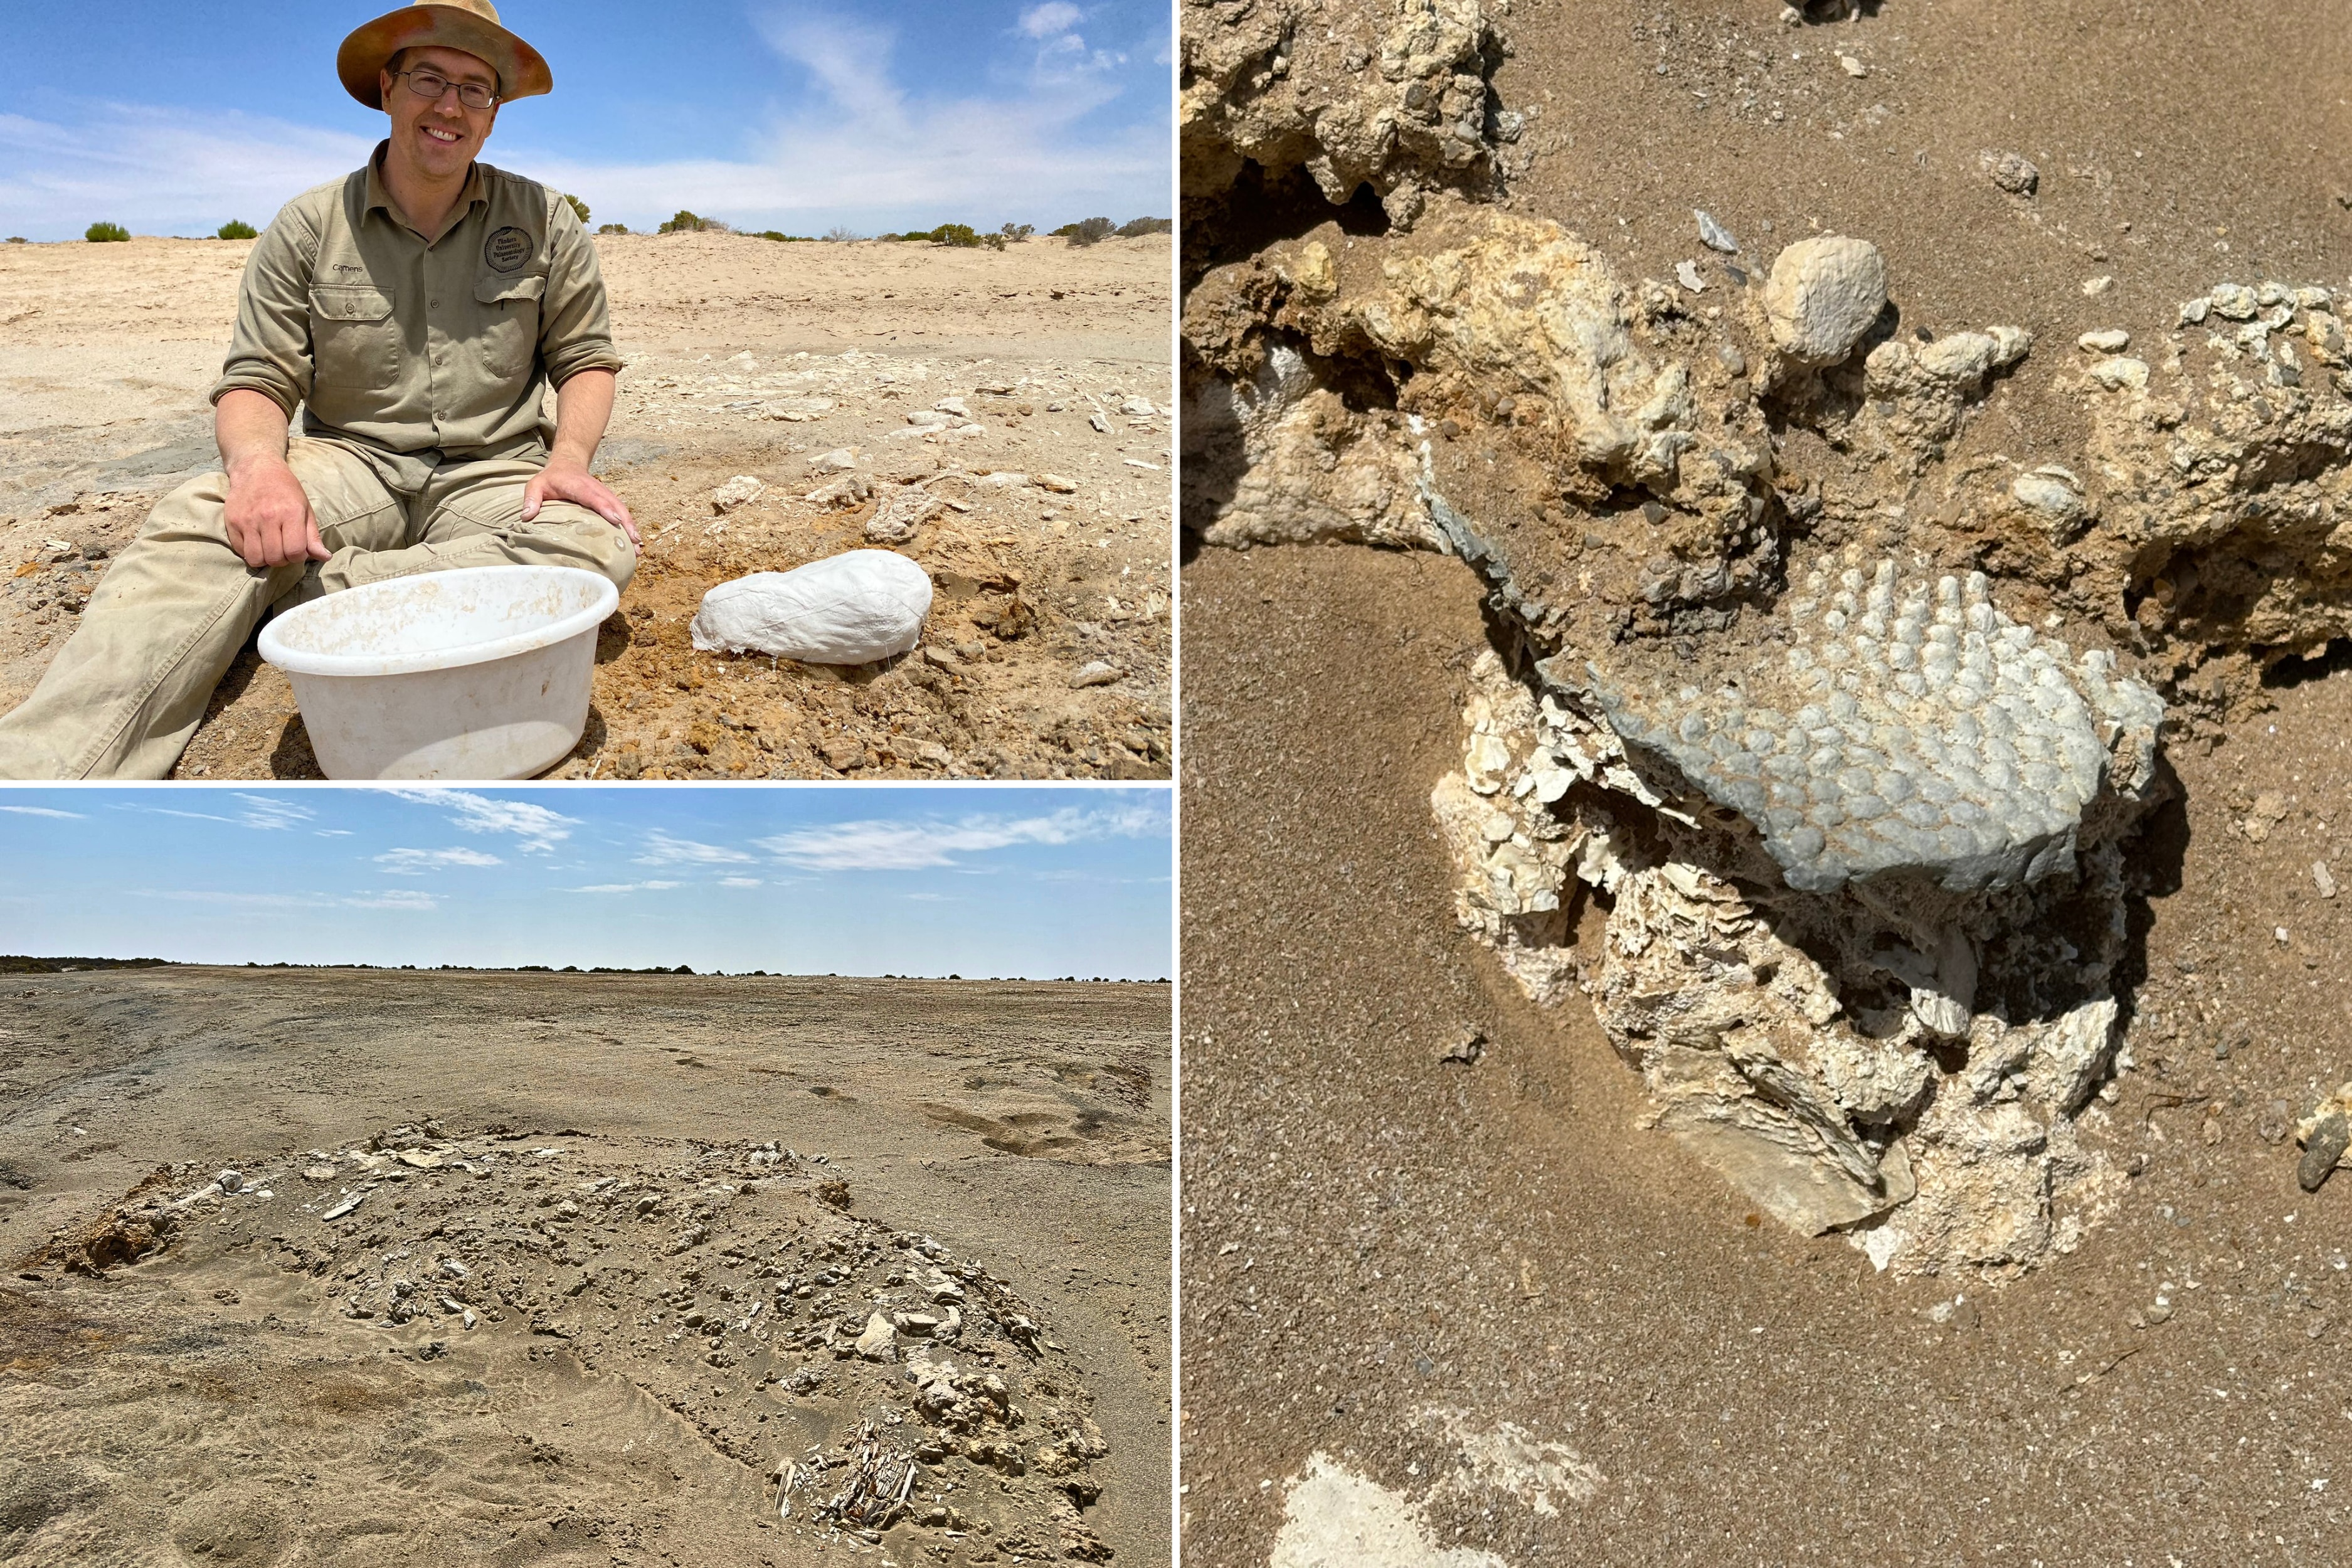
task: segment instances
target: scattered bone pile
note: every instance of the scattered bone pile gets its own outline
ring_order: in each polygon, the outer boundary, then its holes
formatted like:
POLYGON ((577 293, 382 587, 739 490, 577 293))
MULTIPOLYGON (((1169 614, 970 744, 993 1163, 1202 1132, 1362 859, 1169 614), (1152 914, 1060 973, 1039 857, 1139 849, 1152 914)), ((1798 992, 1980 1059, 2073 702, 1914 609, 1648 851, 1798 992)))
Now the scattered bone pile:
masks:
POLYGON ((1110 1553, 1085 1520, 1100 1489, 1089 1465, 1108 1453, 1077 1368, 1007 1281, 925 1237, 851 1216, 848 1184, 824 1162, 772 1144, 673 1145, 580 1135, 451 1134, 432 1121, 390 1129, 354 1147, 254 1163, 207 1180, 185 1166, 159 1171, 110 1211, 26 1262, 99 1276, 140 1261, 166 1271, 242 1246, 316 1284, 320 1311, 425 1362, 474 1335, 527 1334, 589 1372, 625 1378, 688 1424, 712 1452, 765 1479, 766 1507, 785 1532, 923 1551, 935 1561, 1104 1560, 1110 1553))

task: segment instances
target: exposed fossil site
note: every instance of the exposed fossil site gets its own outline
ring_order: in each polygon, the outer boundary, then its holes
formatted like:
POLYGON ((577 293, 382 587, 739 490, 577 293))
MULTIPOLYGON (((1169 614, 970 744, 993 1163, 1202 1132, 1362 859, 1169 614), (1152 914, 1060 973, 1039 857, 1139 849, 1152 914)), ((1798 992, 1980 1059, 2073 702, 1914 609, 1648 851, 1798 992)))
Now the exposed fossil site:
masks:
POLYGON ((1451 552, 1485 575, 1493 648, 1474 669, 1462 770, 1438 782, 1432 805, 1461 872, 1457 914, 1539 1004, 1589 994, 1612 1045, 1645 1079, 1656 1121, 1781 1221, 1808 1232, 1847 1228, 1883 1268, 2014 1273, 2074 1244, 2122 1181, 2076 1134, 2113 1073, 2140 833, 2169 789, 2162 742, 2205 735, 2259 703, 2263 670, 2352 633, 2352 378, 2334 293, 2304 280, 2225 279, 2165 318, 2053 343, 2023 321, 1913 321, 1901 311, 1902 282, 1865 236, 1736 237, 1703 212, 1690 219, 1711 269, 1684 262, 1672 283, 1621 277, 1602 250, 1554 224, 1498 207, 1528 119, 1488 87, 1509 14, 1469 0, 1414 0, 1341 22, 1300 3, 1238 8, 1187 0, 1185 31, 1184 526, 1210 546, 1343 542, 1451 552), (2068 411, 2001 450, 1978 430, 1979 412, 2028 379, 2068 411))

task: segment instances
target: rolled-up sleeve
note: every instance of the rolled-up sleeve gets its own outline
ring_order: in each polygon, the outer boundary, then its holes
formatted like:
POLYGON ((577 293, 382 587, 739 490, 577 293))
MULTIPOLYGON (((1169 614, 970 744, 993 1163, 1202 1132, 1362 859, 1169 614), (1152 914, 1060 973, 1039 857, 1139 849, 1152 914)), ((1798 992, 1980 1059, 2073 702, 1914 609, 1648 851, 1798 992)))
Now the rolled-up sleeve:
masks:
POLYGON ((291 205, 280 212, 250 252, 241 283, 236 329, 222 375, 210 395, 214 405, 231 390, 249 389, 271 397, 289 417, 311 391, 313 366, 309 294, 318 253, 319 237, 303 215, 291 205))
POLYGON ((605 291, 595 248, 570 205, 560 197, 553 198, 549 230, 550 268, 541 316, 540 353, 551 384, 558 387, 579 371, 598 368, 619 372, 624 365, 612 342, 605 291))

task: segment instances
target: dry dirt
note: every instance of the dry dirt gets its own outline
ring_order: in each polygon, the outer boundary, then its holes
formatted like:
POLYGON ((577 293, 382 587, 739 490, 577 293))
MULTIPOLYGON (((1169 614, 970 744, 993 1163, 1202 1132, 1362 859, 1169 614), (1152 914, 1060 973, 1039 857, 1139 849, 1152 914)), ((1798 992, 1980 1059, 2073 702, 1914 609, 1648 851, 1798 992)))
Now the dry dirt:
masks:
POLYGON ((0 1048, 1 1444, 0 1560, 28 1563, 336 1563, 389 1552, 415 1563, 985 1563, 1169 1561, 1168 992, 1165 986, 172 968, 9 977, 0 1048), (892 1509, 831 1513, 867 1459, 892 1509))
MULTIPOLYGON (((629 364, 598 468, 636 516, 647 542, 637 575, 602 636, 589 729, 557 777, 1167 777, 1171 738, 1171 240, 1163 235, 1078 247, 1037 238, 1000 252, 898 244, 780 244, 733 235, 600 237, 617 344, 629 364), (878 666, 837 669, 695 652, 687 627, 708 588, 749 572, 786 569, 865 543, 877 500, 836 509, 801 499, 833 479, 811 460, 845 447, 886 498, 918 478, 949 505, 898 546, 932 574, 936 597, 922 651, 878 666), (971 415, 953 435, 917 435, 907 416, 956 396, 971 415), (719 515, 709 492, 740 474, 763 481, 761 500, 719 515), (1110 683, 1073 689, 1072 678, 1096 661, 1118 672, 1110 683), (990 472, 1033 477, 1001 488, 974 482, 990 472), (1074 482, 1070 493, 1039 487, 1040 473, 1074 482)), ((216 464, 205 397, 226 349, 247 243, 137 239, 128 244, 0 247, 0 561, 20 575, 0 579, 0 703, 14 704, 38 679, 100 574, 163 492, 216 464), (51 563, 48 541, 74 545, 80 559, 51 563)), ((319 776, 288 682, 248 648, 232 669, 178 772, 208 778, 319 776)))
MULTIPOLYGON (((1298 1500, 1377 1523, 1363 1478, 1429 1531, 1417 1552, 1353 1559, 1497 1568, 1550 1563, 2332 1563, 2352 1526, 2340 1461, 2352 1417, 2337 1345, 2352 1304, 2352 1187, 2302 1192, 2282 1119, 2352 1076, 2352 1005, 2341 984, 2352 907, 2312 871, 2352 858, 2352 657, 2282 661, 2231 711, 2173 738, 2179 796, 2133 846, 2152 896, 2134 901, 2117 1097, 2085 1130, 2130 1177, 2116 1211, 2074 1251, 2008 1285, 1882 1276, 1844 1239, 1791 1237, 1638 1119, 1645 1097, 1582 1008, 1540 1009, 1454 925, 1455 872, 1430 819, 1430 788, 1459 763, 1468 668, 1503 626, 1460 561, 1355 547, 1203 550, 1186 565, 1184 1534, 1188 1562, 1317 1564, 1298 1500), (1440 1059, 1469 1030, 1486 1037, 1475 1061, 1440 1059)), ((2347 36, 2285 5, 1867 5, 1853 21, 1789 26, 1772 4, 1519 3, 1486 8, 1511 46, 1491 68, 1496 106, 1540 111, 1503 152, 1505 210, 1562 223, 1635 280, 1694 261, 1726 287, 1691 218, 1706 207, 1760 256, 1813 231, 1863 237, 1882 248, 1905 330, 2027 325, 2040 346, 1983 410, 1974 440, 2022 454, 2080 448, 2083 405, 2049 374, 2087 330, 2168 332, 2179 303, 2228 279, 2346 284, 2352 198, 2341 163, 2347 36), (2034 198, 2004 194, 1979 163, 1986 151, 2021 153, 2042 171, 2034 198)), ((1294 179, 1186 249, 1185 281, 1272 242, 1319 237, 1340 261, 1388 226, 1370 196, 1334 210, 1294 179)))

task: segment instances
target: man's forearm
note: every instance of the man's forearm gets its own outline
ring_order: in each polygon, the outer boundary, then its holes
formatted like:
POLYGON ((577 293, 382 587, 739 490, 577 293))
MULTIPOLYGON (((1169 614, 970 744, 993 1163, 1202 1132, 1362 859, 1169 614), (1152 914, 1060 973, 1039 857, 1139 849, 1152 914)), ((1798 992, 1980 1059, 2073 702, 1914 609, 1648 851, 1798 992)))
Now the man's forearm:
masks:
POLYGON ((610 418, 615 399, 616 375, 610 370, 596 368, 578 371, 558 389, 558 424, 550 460, 588 468, 610 418))
POLYGON ((289 423, 286 415, 268 395, 240 387, 224 394, 215 406, 215 437, 225 469, 232 474, 257 458, 284 460, 288 448, 289 423))

